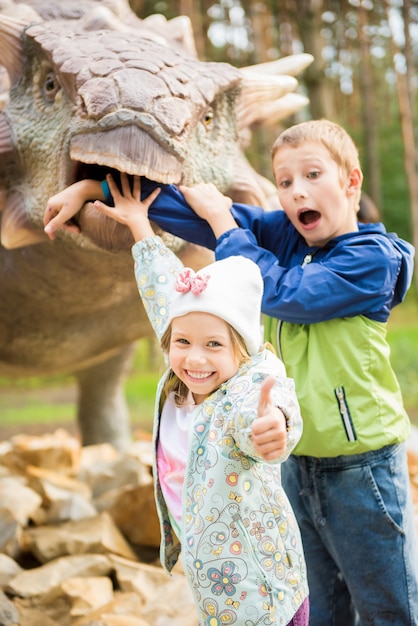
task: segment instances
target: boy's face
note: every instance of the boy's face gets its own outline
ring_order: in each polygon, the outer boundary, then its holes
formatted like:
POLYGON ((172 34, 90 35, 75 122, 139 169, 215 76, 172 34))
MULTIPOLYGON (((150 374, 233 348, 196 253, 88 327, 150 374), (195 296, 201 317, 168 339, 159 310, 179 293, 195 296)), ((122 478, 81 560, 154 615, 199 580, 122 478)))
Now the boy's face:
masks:
POLYGON ((337 236, 358 230, 355 202, 362 179, 361 170, 355 167, 345 181, 342 182, 340 169, 326 148, 321 143, 307 142, 298 147, 284 146, 279 149, 273 158, 273 168, 281 206, 296 229, 302 235, 309 246, 322 248, 328 241, 337 236))

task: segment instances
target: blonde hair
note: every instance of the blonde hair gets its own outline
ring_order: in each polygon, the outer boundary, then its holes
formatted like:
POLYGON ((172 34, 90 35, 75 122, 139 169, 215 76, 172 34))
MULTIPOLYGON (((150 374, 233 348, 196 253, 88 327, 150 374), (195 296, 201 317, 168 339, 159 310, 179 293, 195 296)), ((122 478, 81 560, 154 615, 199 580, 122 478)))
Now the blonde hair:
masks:
MULTIPOLYGON (((175 403, 178 406, 182 406, 186 400, 189 392, 188 388, 183 381, 182 382, 172 370, 166 380, 162 390, 162 398, 167 398, 170 393, 174 393, 175 403)), ((241 336, 231 325, 227 323, 233 348, 233 354, 237 361, 239 367, 250 360, 250 356, 246 347, 245 341, 241 336)), ((172 325, 170 324, 161 338, 160 344, 164 353, 168 355, 170 347, 172 330, 172 325)))
MULTIPOLYGON (((340 170, 342 183, 349 176, 354 167, 361 169, 358 151, 356 146, 353 140, 343 127, 326 119, 320 119, 300 123, 290 127, 282 132, 273 144, 271 157, 273 161, 276 154, 283 146, 298 147, 307 142, 318 143, 322 144, 328 151, 331 157, 337 164, 340 170)), ((357 201, 361 200, 360 199, 361 190, 359 188, 357 201)))

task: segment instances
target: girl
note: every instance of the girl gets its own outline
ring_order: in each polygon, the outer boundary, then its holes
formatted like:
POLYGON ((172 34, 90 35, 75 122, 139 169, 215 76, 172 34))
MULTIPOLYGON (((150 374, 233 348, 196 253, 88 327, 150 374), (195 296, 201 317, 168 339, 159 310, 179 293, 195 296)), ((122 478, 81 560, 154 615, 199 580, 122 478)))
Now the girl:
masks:
POLYGON ((261 347, 260 312, 263 284, 257 264, 239 256, 213 263, 197 273, 183 267, 180 261, 154 233, 148 218, 148 207, 160 192, 156 189, 141 203, 139 178, 134 178, 132 192, 126 176, 121 175, 122 194, 110 176, 107 181, 115 203, 114 208, 96 200, 95 208, 130 228, 136 242, 132 250, 135 263, 135 275, 143 304, 168 360, 168 369, 158 384, 154 426, 155 458, 154 469, 156 501, 161 524, 161 563, 169 573, 177 561, 181 548, 185 574, 193 593, 201 625, 233 624, 251 626, 271 624, 301 626, 308 625, 308 608, 306 570, 298 526, 281 484, 280 463, 286 459, 300 438, 302 423, 292 380, 287 378, 282 362, 271 352, 261 347))

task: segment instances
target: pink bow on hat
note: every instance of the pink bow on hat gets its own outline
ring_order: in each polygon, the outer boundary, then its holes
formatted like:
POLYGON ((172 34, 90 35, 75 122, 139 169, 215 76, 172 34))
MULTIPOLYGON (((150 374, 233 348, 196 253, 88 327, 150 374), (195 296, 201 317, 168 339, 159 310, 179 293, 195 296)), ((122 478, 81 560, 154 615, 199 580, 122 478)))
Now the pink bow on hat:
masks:
POLYGON ((177 277, 175 285, 175 290, 181 293, 185 293, 191 291, 195 296, 199 295, 206 289, 210 276, 211 275, 206 274, 202 274, 196 273, 190 268, 185 268, 177 277))

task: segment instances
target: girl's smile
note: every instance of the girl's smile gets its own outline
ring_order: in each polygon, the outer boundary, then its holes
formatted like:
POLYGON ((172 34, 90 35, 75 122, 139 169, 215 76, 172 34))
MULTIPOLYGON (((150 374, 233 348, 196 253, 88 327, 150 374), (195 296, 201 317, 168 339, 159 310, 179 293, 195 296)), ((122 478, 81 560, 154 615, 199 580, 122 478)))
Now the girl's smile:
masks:
POLYGON ((186 371, 186 372, 189 377, 190 378, 194 380, 206 380, 214 373, 212 372, 205 373, 203 372, 198 372, 186 371))

